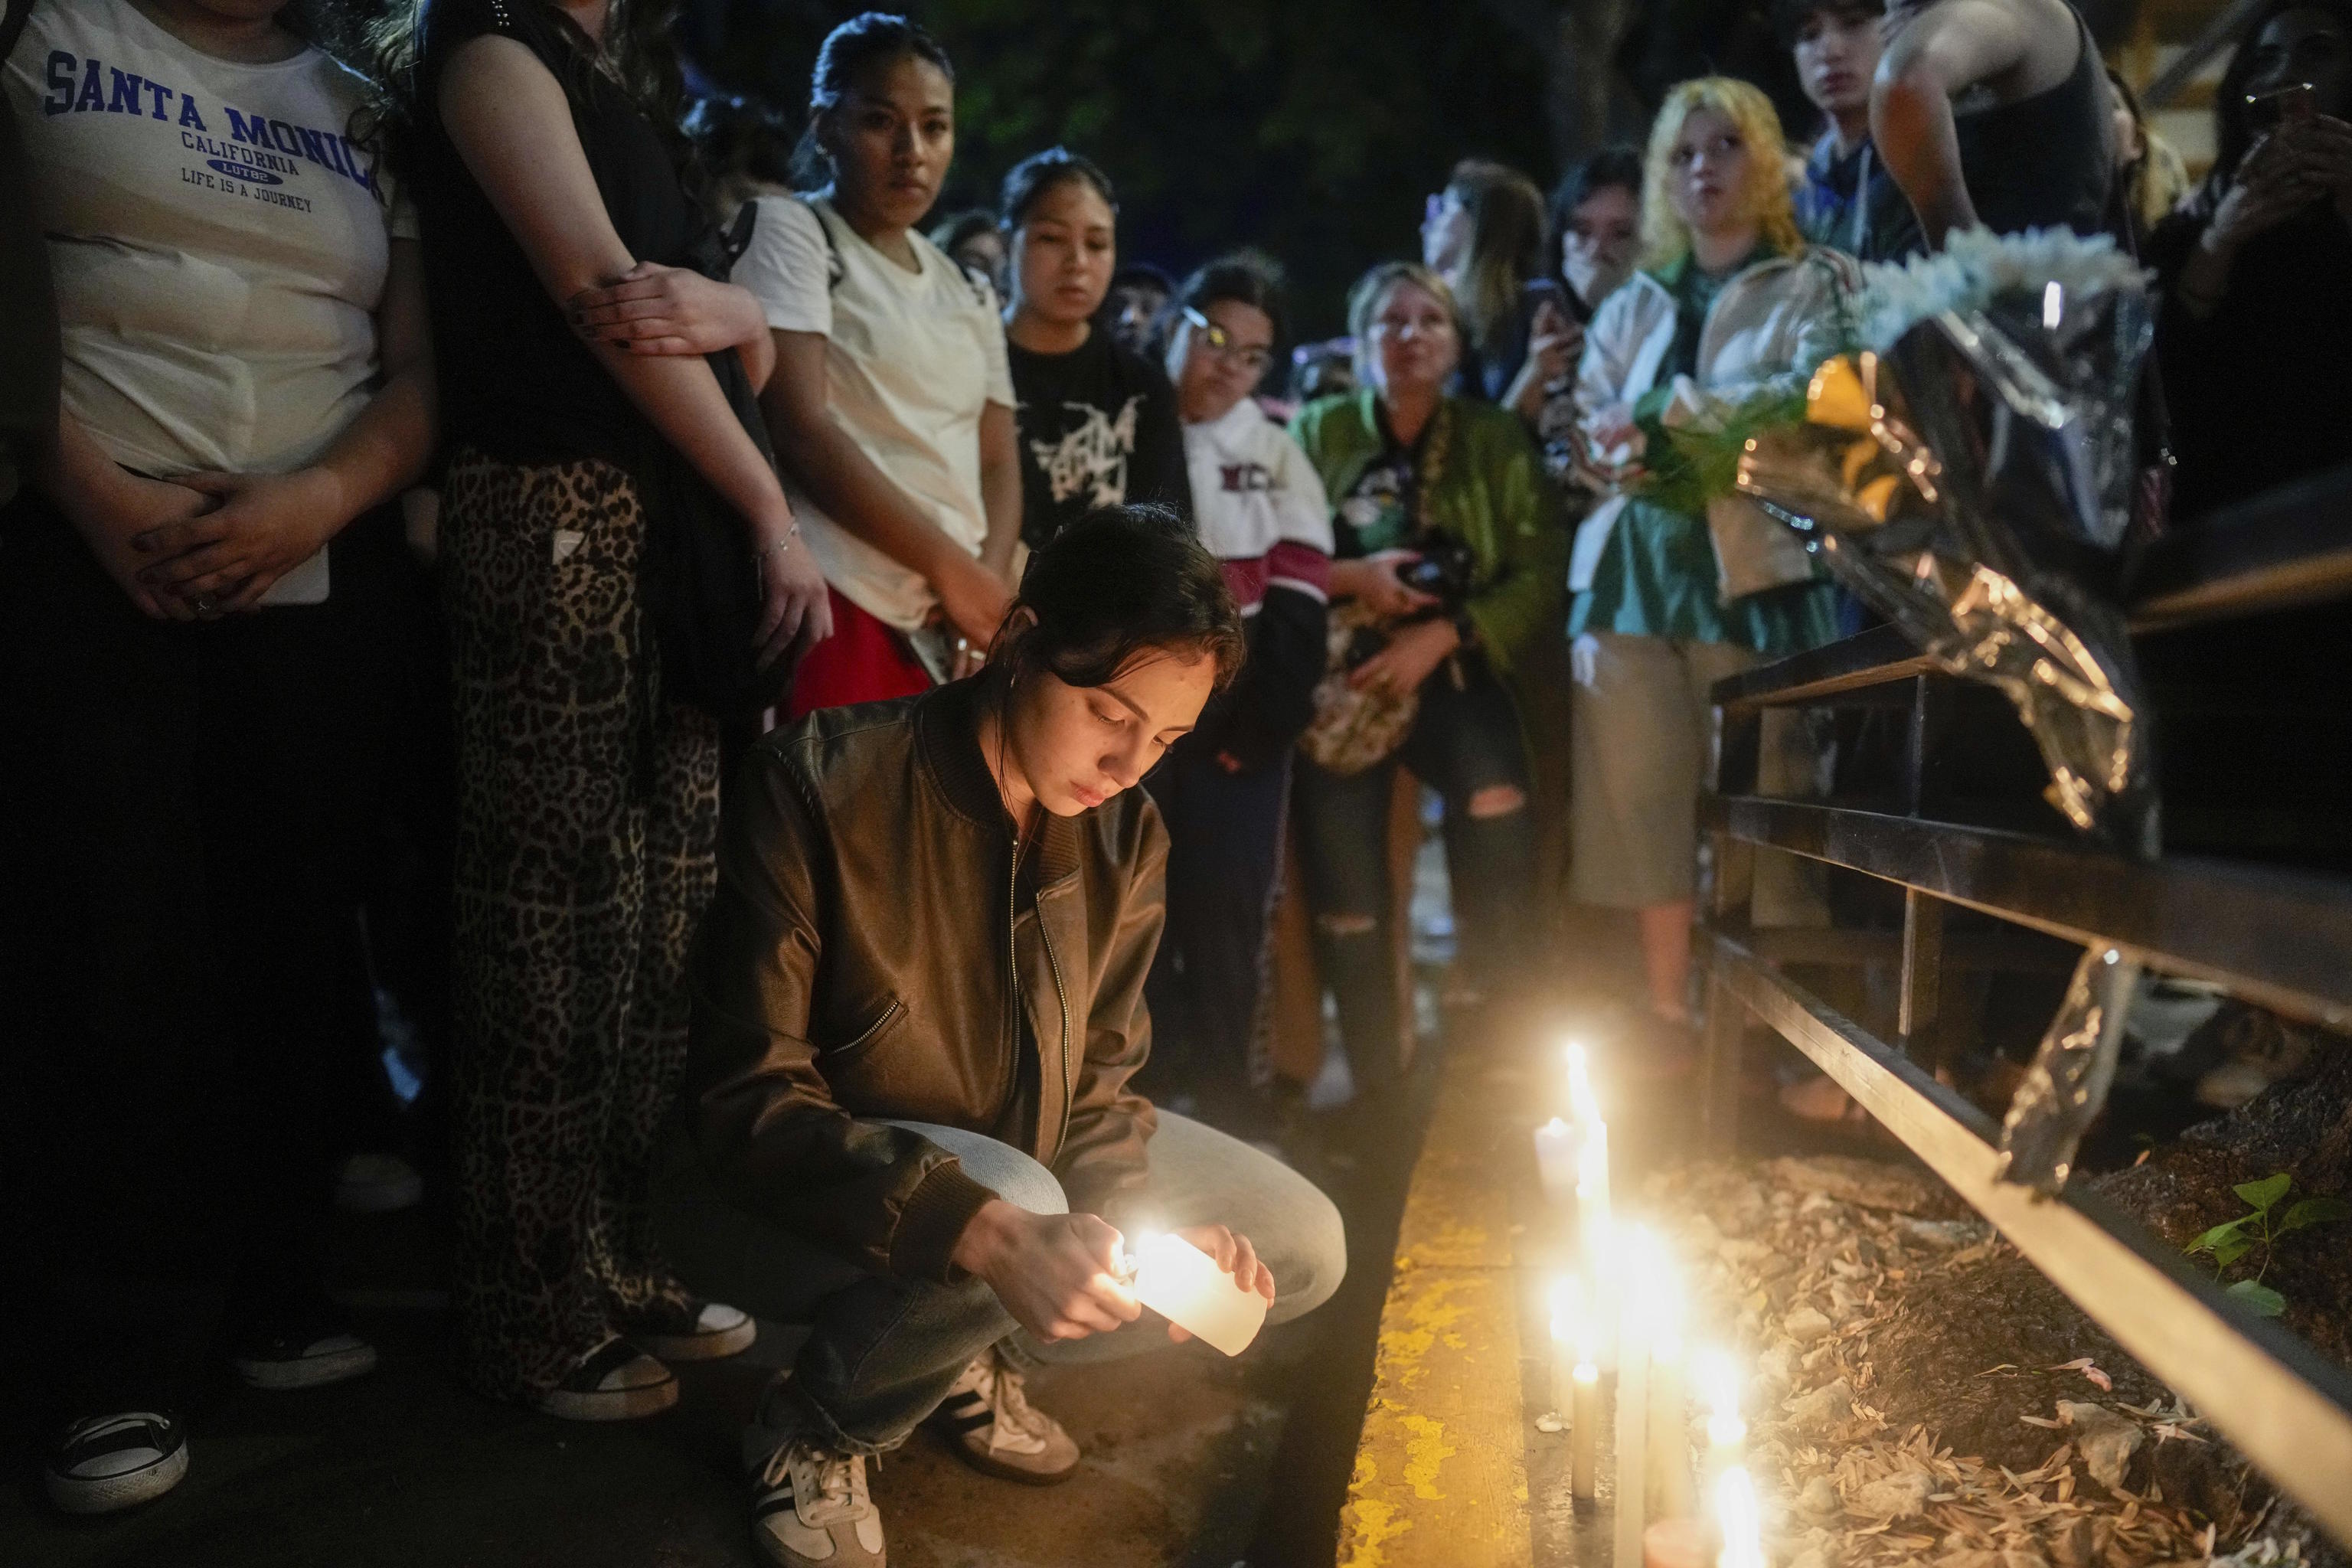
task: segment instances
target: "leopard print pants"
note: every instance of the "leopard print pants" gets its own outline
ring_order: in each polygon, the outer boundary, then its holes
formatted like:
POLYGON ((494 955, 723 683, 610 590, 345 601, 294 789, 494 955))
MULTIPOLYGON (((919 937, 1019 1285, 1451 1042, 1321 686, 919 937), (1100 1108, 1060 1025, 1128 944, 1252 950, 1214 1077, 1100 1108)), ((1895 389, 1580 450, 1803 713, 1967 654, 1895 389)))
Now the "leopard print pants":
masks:
POLYGON ((494 462, 464 450, 449 468, 443 518, 459 773, 456 919, 455 1163, 459 1176, 457 1272, 460 1371, 492 1396, 529 1401, 550 1389, 612 1331, 612 1316, 677 1289, 650 1241, 646 1189, 654 1136, 683 1075, 688 1011, 684 973, 692 929, 715 886, 719 762, 717 725, 701 712, 660 702, 656 651, 636 588, 646 518, 627 473, 600 459, 529 468, 494 462))

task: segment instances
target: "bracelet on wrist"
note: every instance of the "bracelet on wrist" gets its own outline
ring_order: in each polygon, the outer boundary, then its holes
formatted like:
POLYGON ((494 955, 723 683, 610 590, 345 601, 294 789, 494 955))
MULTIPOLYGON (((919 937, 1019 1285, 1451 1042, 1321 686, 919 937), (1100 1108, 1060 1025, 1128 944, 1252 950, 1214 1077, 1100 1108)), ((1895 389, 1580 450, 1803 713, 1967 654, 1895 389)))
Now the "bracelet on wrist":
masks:
POLYGON ((801 531, 801 525, 795 519, 779 537, 753 552, 755 561, 763 561, 769 556, 788 549, 801 531))

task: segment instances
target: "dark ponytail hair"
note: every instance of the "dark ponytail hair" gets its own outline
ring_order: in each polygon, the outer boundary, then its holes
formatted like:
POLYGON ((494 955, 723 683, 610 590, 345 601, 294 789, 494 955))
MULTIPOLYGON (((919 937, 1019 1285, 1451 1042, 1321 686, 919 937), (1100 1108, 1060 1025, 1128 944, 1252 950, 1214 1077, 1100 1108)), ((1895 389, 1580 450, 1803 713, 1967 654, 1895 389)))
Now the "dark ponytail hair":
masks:
POLYGON ((1057 145, 1022 160, 1006 174, 1002 184, 998 212, 999 224, 1007 233, 1020 226, 1036 203, 1051 190, 1065 183, 1081 181, 1092 186, 1116 216, 1118 206, 1112 183, 1106 172, 1090 159, 1057 145))
POLYGON ((1283 340, 1286 325, 1283 288, 1279 265, 1259 252, 1244 250, 1211 260, 1191 274, 1173 295, 1171 310, 1163 317, 1161 337, 1172 339, 1173 318, 1186 309, 1200 310, 1216 301, 1230 300, 1252 306, 1269 317, 1276 343, 1283 340))
POLYGON ((1220 564, 1184 520, 1167 507, 1142 504, 1097 507, 1064 529, 1032 556, 1013 606, 994 644, 988 668, 1001 693, 1026 676, 1044 671, 1074 687, 1102 687, 1140 658, 1161 653, 1213 658, 1218 689, 1228 685, 1239 670, 1246 650, 1242 619, 1220 564))
POLYGON ((868 10, 835 26, 821 45, 813 70, 807 122, 793 155, 794 184, 803 191, 814 191, 830 184, 835 174, 833 159, 823 144, 822 132, 827 118, 837 109, 845 92, 862 84, 877 68, 910 56, 933 65, 952 83, 956 72, 945 49, 925 27, 903 16, 868 10))

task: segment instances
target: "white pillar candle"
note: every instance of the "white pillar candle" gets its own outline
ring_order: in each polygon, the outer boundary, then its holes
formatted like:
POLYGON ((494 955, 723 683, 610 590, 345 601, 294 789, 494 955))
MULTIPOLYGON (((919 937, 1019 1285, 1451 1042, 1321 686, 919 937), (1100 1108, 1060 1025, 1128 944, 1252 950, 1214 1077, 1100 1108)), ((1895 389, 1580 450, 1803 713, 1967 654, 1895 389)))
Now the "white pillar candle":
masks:
POLYGON ((1600 1423, 1600 1373, 1597 1359, 1594 1304, 1583 1281, 1570 1274, 1555 1282, 1551 1294, 1552 1385, 1554 1408, 1568 1420, 1571 1451, 1571 1483, 1574 1498, 1589 1502, 1596 1496, 1600 1423))
POLYGON ((1647 1270, 1653 1247, 1645 1229, 1626 1226, 1623 1254, 1632 1272, 1618 1292, 1621 1305, 1617 1348, 1619 1367, 1614 1429, 1616 1469, 1616 1510, 1613 1532, 1614 1563, 1628 1565, 1642 1563, 1646 1520, 1649 1316, 1652 1307, 1647 1270))
POLYGON ((1717 1530, 1722 1543, 1717 1568, 1769 1568, 1761 1540, 1760 1513, 1751 1476, 1744 1467, 1735 1466, 1726 1469, 1714 1485, 1714 1499, 1717 1530))
POLYGON ((1542 1190, 1548 1202, 1564 1208, 1571 1201, 1579 1182, 1578 1131, 1557 1116, 1534 1131, 1536 1153, 1542 1190))
POLYGON ((1133 1251, 1134 1293, 1140 1302, 1229 1356, 1237 1355, 1253 1341, 1265 1321, 1268 1303, 1255 1289, 1244 1289, 1211 1257, 1175 1234, 1146 1234, 1139 1237, 1133 1251))
POLYGON ((1648 1474, 1653 1517, 1677 1521, 1694 1516, 1696 1510, 1692 1484, 1683 1342, 1671 1323, 1660 1323, 1652 1340, 1649 1381, 1650 1410, 1648 1419, 1649 1451, 1648 1474))
POLYGON ((1572 1497, 1579 1502, 1591 1502, 1597 1495, 1599 1429, 1601 1423, 1600 1368, 1591 1361, 1579 1361, 1570 1373, 1572 1382, 1570 1420, 1572 1497))

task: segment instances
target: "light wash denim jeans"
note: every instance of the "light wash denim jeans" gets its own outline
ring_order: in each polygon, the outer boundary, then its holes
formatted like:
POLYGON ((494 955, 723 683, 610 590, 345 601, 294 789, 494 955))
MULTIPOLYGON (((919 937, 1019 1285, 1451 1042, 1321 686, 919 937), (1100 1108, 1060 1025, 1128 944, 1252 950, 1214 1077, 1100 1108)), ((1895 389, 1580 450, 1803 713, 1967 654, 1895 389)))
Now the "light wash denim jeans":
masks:
MULTIPOLYGON (((1104 1361, 1171 1347, 1155 1318, 1082 1340, 1045 1345, 1023 1333, 986 1284, 975 1279, 955 1286, 904 1281, 871 1273, 730 1205, 711 1191, 682 1145, 671 1148, 656 1186, 657 1224, 676 1272, 695 1292, 773 1321, 814 1325, 792 1371, 770 1387, 743 1438, 746 1466, 756 1467, 792 1437, 812 1433, 846 1451, 873 1455, 895 1447, 939 1405, 971 1360, 1002 1340, 1017 1361, 1061 1363, 1104 1361)), ((1321 1191, 1271 1155, 1198 1122, 1162 1110, 1149 1151, 1148 1183, 1128 1209, 1167 1229, 1218 1222, 1248 1237, 1276 1279, 1269 1324, 1294 1320, 1330 1299, 1345 1270, 1345 1239, 1340 1215, 1321 1191)), ((911 1121, 902 1123, 958 1156, 966 1174, 1033 1214, 1066 1213, 1066 1195, 1051 1172, 1024 1152, 982 1134, 911 1121)))

